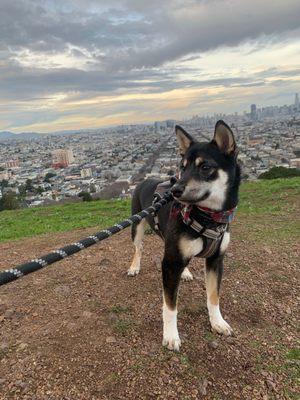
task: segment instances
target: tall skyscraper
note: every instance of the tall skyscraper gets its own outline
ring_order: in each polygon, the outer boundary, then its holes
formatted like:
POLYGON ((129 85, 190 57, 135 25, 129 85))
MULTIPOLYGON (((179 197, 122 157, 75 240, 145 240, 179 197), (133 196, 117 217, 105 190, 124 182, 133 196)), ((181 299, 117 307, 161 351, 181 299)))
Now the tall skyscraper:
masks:
POLYGON ((298 110, 299 112, 300 109, 299 96, 297 92, 295 95, 295 103, 294 103, 296 110, 298 110))
POLYGON ((256 104, 251 104, 250 114, 251 120, 256 120, 257 115, 257 111, 256 104))

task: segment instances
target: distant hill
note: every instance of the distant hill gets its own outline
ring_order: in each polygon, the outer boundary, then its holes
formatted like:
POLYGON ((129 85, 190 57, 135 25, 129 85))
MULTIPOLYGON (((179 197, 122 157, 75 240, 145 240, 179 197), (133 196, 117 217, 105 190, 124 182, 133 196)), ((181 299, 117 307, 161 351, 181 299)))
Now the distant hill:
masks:
POLYGON ((37 139, 41 137, 42 135, 37 133, 31 132, 26 132, 18 134, 15 134, 9 131, 4 131, 0 132, 0 140, 14 140, 12 139, 19 140, 26 140, 37 139))
POLYGON ((68 131, 63 131, 51 132, 47 134, 43 133, 29 132, 25 132, 17 134, 14 133, 9 131, 1 131, 0 134, 0 141, 3 140, 28 140, 37 139, 48 136, 48 135, 55 136, 65 136, 77 134, 87 133, 92 133, 95 131, 91 130, 70 130, 68 131))
POLYGON ((0 132, 0 141, 1 139, 5 140, 9 139, 13 139, 15 136, 14 134, 8 131, 4 131, 0 132))

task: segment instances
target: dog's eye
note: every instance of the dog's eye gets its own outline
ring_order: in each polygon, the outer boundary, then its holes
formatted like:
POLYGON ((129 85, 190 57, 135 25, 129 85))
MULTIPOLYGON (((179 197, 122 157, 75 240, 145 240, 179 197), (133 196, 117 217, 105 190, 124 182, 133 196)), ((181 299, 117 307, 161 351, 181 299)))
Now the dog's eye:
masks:
POLYGON ((205 171, 209 171, 213 168, 212 167, 210 164, 204 163, 202 164, 201 164, 200 168, 202 169, 200 170, 207 172, 205 171))

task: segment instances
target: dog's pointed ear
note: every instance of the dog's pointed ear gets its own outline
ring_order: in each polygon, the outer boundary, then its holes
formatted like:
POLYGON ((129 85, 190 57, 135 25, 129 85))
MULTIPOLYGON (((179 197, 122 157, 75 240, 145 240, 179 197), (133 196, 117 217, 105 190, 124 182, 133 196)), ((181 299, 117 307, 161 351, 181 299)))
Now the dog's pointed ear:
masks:
POLYGON ((196 141, 192 138, 192 136, 187 133, 183 128, 178 125, 175 126, 175 131, 179 146, 179 151, 182 156, 186 153, 187 149, 196 141))
POLYGON ((214 135, 213 142, 215 142, 221 152, 227 155, 237 155, 237 148, 232 130, 230 128, 224 121, 220 120, 216 123, 215 127, 215 131, 214 135))

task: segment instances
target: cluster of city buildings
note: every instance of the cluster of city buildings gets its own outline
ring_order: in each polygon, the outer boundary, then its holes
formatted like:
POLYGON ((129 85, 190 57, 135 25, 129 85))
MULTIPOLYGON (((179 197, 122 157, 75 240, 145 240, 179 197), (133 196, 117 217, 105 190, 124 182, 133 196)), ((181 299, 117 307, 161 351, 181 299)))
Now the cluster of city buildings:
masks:
MULTIPOLYGON (((128 125, 91 131, 57 135, 41 135, 33 139, 24 139, 2 140, 0 148, 0 198, 6 191, 12 191, 21 198, 23 206, 33 206, 61 201, 80 200, 78 195, 83 192, 89 192, 93 198, 122 198, 130 196, 137 183, 148 176, 164 180, 176 173, 179 161, 173 120, 166 120, 147 125, 128 125)), ((201 141, 211 139, 215 122, 219 119, 223 119, 232 127, 239 147, 239 159, 242 165, 243 178, 250 180, 256 179, 262 173, 274 166, 279 166, 300 168, 300 113, 298 94, 292 106, 258 108, 251 105, 250 113, 211 116, 207 117, 198 116, 179 122, 185 129, 201 141)))

